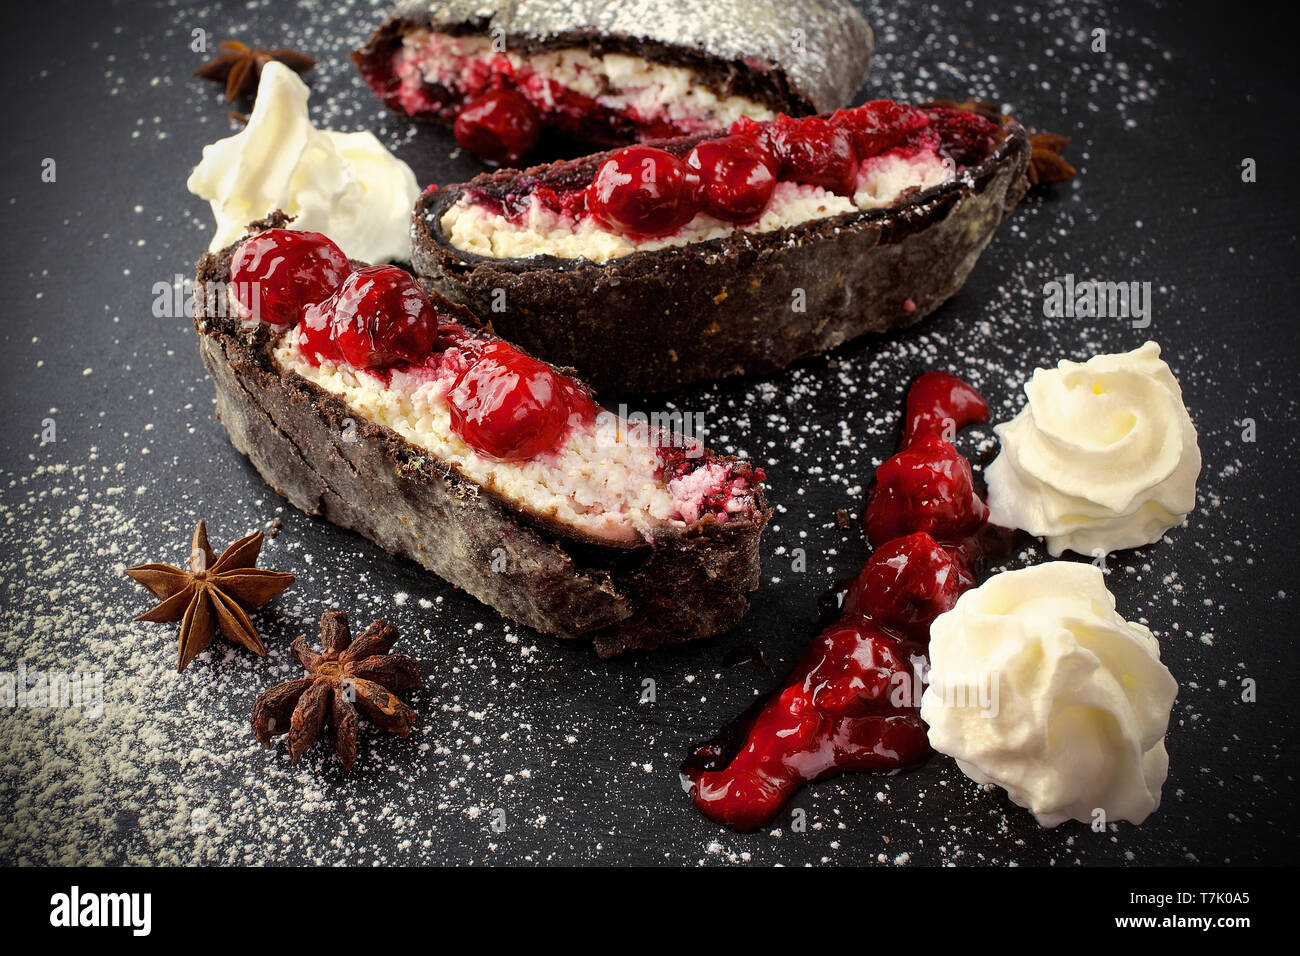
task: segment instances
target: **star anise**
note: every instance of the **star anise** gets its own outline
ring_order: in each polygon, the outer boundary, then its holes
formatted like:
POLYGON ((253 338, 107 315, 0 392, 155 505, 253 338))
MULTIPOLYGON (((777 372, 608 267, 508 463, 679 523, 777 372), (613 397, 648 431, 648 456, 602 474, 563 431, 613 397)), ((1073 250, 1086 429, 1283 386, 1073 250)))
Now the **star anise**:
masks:
POLYGON ((1062 155, 1063 150, 1069 143, 1071 139, 1062 135, 1044 132, 1035 134, 1030 137, 1032 152, 1028 175, 1030 185, 1047 185, 1067 181, 1076 174, 1076 170, 1062 155))
POLYGON ((238 41, 223 41, 218 45, 222 53, 216 59, 196 69, 193 75, 226 84, 226 101, 230 102, 238 97, 252 95, 256 90, 262 69, 265 64, 274 60, 282 63, 300 75, 312 69, 316 63, 313 57, 287 49, 265 50, 248 46, 238 41))
POLYGON ((264 657, 266 652, 265 646, 244 610, 263 606, 295 582, 294 574, 256 568, 263 539, 263 531, 247 535, 228 547, 218 559, 210 547, 204 521, 200 520, 192 538, 190 553, 185 570, 165 564, 153 563, 126 569, 125 573, 147 588, 162 602, 137 617, 137 621, 180 622, 177 670, 182 672, 193 657, 208 646, 214 638, 217 624, 228 639, 264 657))
MULTIPOLYGON (((1070 141, 1069 137, 1048 132, 1036 133, 1031 130, 1030 143, 1032 150, 1027 176, 1031 186, 1048 185, 1068 181, 1078 171, 1061 155, 1070 141)), ((950 100, 934 100, 922 105, 929 107, 957 109, 975 113, 1001 125, 1011 121, 1013 117, 1009 114, 1003 114, 997 102, 981 99, 969 99, 962 102, 950 100)))
POLYGON ((383 620, 376 620, 352 642, 345 612, 329 611, 321 616, 321 652, 309 648, 304 637, 296 637, 290 646, 293 654, 309 675, 266 689, 255 701, 251 717, 252 729, 263 746, 270 746, 273 737, 288 733, 288 748, 292 764, 318 740, 327 722, 331 730, 331 741, 345 769, 350 771, 356 758, 357 710, 379 728, 405 737, 417 718, 413 709, 391 693, 419 685, 418 663, 406 655, 388 653, 399 637, 398 630, 383 620))

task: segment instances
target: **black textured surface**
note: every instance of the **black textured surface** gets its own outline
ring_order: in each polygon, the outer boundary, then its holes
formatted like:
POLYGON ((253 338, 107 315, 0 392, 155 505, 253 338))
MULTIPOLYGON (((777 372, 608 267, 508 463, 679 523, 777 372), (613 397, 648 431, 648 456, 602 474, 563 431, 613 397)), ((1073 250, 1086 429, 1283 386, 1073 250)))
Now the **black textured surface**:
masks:
MULTIPOLYGON (((463 181, 478 170, 442 130, 407 127, 365 91, 345 56, 382 18, 366 4, 9 4, 1 33, 6 66, 2 344, 7 408, 0 463, 0 666, 104 671, 106 712, 99 719, 47 710, 0 711, 0 862, 21 862, 972 863, 1296 862, 1296 505, 1296 143, 1289 25, 1207 5, 1073 2, 1035 6, 868 4, 879 55, 864 94, 922 99, 995 94, 1025 123, 1072 134, 1078 181, 1027 201, 995 239, 962 292, 920 327, 889 339, 859 341, 779 375, 678 392, 676 407, 703 415, 709 445, 746 454, 768 469, 776 516, 763 541, 764 575, 750 615, 727 637, 659 655, 601 663, 589 650, 519 631, 443 582, 347 533, 286 508, 231 447, 218 423, 187 316, 154 317, 154 284, 191 271, 210 234, 207 208, 183 189, 204 144, 233 131, 216 87, 192 79, 191 29, 314 53, 312 115, 321 126, 373 129, 428 181, 463 181), (1124 615, 1149 623, 1181 688, 1168 738, 1172 767, 1161 808, 1141 827, 1039 829, 1029 814, 974 786, 943 756, 904 776, 850 775, 806 789, 794 801, 810 825, 737 836, 706 821, 681 792, 675 770, 691 742, 709 735, 775 680, 755 665, 723 666, 733 648, 756 643, 780 675, 816 630, 818 596, 868 554, 858 529, 837 526, 837 508, 857 514, 874 465, 893 451, 903 388, 911 376, 938 366, 971 377, 1004 420, 1020 405, 1018 386, 1037 365, 1135 347, 1148 336, 1158 340, 1183 387, 1205 454, 1197 511, 1160 544, 1112 557, 1108 582, 1124 615), (286 645, 330 606, 395 622, 428 678, 411 700, 424 721, 406 741, 362 731, 358 764, 349 778, 322 748, 291 770, 282 750, 259 749, 246 723, 255 693, 293 672, 286 645), (272 655, 260 661, 219 642, 177 677, 171 629, 128 622, 150 603, 118 570, 146 560, 180 561, 195 519, 206 517, 215 548, 279 515, 284 532, 265 547, 266 565, 299 574, 296 587, 256 617, 272 655), (1043 284, 1068 272, 1108 281, 1151 281, 1154 309, 1146 331, 1119 320, 1044 318, 1043 284), (1258 161, 1258 183, 1241 182, 1242 158, 1258 161), (1243 678, 1258 682, 1258 702, 1241 702, 1243 678), (1106 30, 1107 53, 1091 51, 1092 29, 1106 30), (41 182, 42 159, 56 160, 57 181, 41 182), (56 422, 57 441, 40 444, 46 418, 56 422), (792 571, 793 548, 805 549, 807 571, 792 571), (1242 441, 1243 418, 1256 422, 1257 441, 1242 441), (655 681, 655 703, 639 702, 646 679, 655 681)), ((996 449, 986 428, 963 446, 987 462, 996 449)))

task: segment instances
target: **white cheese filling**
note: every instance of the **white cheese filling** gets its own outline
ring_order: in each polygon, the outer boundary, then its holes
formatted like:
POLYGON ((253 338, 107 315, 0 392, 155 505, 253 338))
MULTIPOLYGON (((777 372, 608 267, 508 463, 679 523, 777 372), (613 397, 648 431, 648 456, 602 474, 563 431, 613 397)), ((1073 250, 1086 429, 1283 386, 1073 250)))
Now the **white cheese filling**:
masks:
MULTIPOLYGON (((317 367, 310 364, 296 347, 296 331, 290 330, 273 353, 280 370, 297 374, 341 399, 354 414, 385 426, 439 460, 454 465, 463 476, 537 516, 570 525, 594 537, 617 541, 649 539, 666 526, 684 527, 702 514, 704 498, 732 481, 727 464, 712 461, 667 484, 658 475, 657 441, 650 441, 648 429, 608 427, 608 420, 626 425, 611 416, 601 416, 600 424, 571 429, 558 448, 534 459, 507 463, 483 456, 454 434, 446 397, 455 376, 445 365, 439 368, 393 369, 388 386, 375 376, 343 364, 323 362, 317 367)), ((752 507, 752 498, 744 493, 728 500, 727 511, 733 513, 752 507)))
POLYGON ((701 132, 732 124, 743 115, 760 121, 774 118, 775 112, 748 97, 719 96, 699 83, 696 72, 688 68, 654 63, 640 57, 614 53, 597 56, 580 47, 523 55, 510 51, 494 51, 490 36, 452 36, 421 29, 407 34, 393 64, 401 85, 402 105, 413 114, 426 107, 420 90, 423 83, 436 83, 453 90, 463 89, 466 77, 487 73, 493 61, 502 58, 509 63, 519 87, 542 111, 555 104, 549 82, 594 100, 599 106, 621 113, 633 113, 645 123, 670 123, 683 133, 701 132))
POLYGON ((828 192, 823 187, 780 181, 765 211, 756 222, 739 226, 702 213, 673 235, 639 240, 606 227, 590 216, 575 221, 544 206, 535 196, 520 217, 514 221, 464 196, 447 210, 440 221, 442 231, 454 247, 465 252, 493 258, 529 258, 542 255, 605 262, 638 252, 669 248, 720 238, 734 232, 765 233, 823 218, 892 205, 909 188, 930 189, 955 175, 955 168, 951 161, 928 149, 911 156, 889 153, 863 161, 852 198, 828 192))

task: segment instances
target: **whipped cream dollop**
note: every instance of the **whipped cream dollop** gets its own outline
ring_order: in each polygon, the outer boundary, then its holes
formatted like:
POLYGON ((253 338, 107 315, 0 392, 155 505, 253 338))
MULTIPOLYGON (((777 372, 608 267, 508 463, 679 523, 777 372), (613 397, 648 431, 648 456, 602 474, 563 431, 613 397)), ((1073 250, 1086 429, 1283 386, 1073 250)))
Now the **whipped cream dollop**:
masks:
POLYGON ((189 191, 210 201, 217 228, 209 248, 214 252, 243 237, 247 225, 278 208, 295 217, 291 228, 325 233, 351 258, 374 262, 410 259, 410 214, 420 191, 411 168, 390 153, 371 132, 342 133, 314 128, 307 112, 308 87, 291 69, 273 60, 263 68, 252 113, 242 132, 204 147, 202 160, 186 181, 189 191))
POLYGON ((1156 543, 1168 528, 1180 525, 1195 505, 1195 488, 1201 465, 1197 436, 1177 383, 1155 342, 1149 341, 1135 351, 1099 356, 1082 363, 1061 360, 1056 369, 1037 369, 1024 388, 1029 402, 1015 418, 994 428, 1002 444, 1000 455, 986 470, 991 523, 1043 536, 1053 557, 1068 549, 1085 555, 1156 543))
POLYGON ((921 717, 929 726, 929 741, 936 750, 955 758, 961 770, 975 782, 1003 787, 1014 803, 1030 809, 1045 828, 1072 819, 1091 824, 1101 808, 1107 821, 1126 820, 1139 824, 1158 806, 1169 763, 1164 738, 1178 685, 1159 657, 1158 641, 1146 627, 1123 620, 1097 566, 1060 561, 996 575, 960 598, 953 608, 936 619, 931 628, 929 685, 922 696, 921 717))

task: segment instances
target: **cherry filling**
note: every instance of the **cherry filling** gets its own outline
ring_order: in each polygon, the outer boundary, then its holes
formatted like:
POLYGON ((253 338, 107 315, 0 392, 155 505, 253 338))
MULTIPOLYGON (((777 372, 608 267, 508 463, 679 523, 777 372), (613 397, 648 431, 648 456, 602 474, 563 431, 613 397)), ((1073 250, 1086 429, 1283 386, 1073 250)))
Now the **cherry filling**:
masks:
POLYGON ((757 219, 768 205, 776 185, 776 162, 771 153, 750 137, 733 135, 701 142, 686 156, 686 164, 698 172, 701 182, 699 197, 706 211, 724 221, 743 223, 757 219))
POLYGON ((348 259, 335 243, 323 234, 284 229, 270 229, 244 240, 236 249, 231 260, 232 294, 248 316, 276 326, 287 326, 297 321, 304 306, 327 299, 351 271, 348 259))
POLYGON ((539 137, 540 123, 538 112, 530 102, 514 90, 504 88, 489 92, 467 104, 457 117, 453 127, 454 134, 459 144, 488 163, 496 165, 517 163, 533 149, 539 137))
POLYGON ((931 111, 925 110, 888 100, 871 101, 860 107, 835 112, 830 118, 831 124, 849 132, 855 152, 863 158, 879 155, 909 143, 931 123, 931 111))
POLYGON ((604 161, 590 185, 555 187, 536 180, 517 181, 509 192, 473 191, 470 198, 517 223, 535 201, 558 216, 580 219, 588 213, 610 230, 638 239, 665 237, 679 230, 701 211, 727 222, 742 224, 756 221, 770 204, 779 181, 814 186, 841 196, 854 197, 865 161, 888 154, 911 158, 925 151, 948 159, 958 171, 985 160, 996 149, 998 126, 981 116, 959 110, 912 107, 890 101, 877 101, 829 115, 795 119, 784 115, 764 123, 742 118, 725 133, 696 142, 687 152, 686 144, 667 143, 665 148, 635 146, 618 151, 604 161))
POLYGON ((786 181, 817 186, 839 195, 850 196, 854 194, 860 161, 849 133, 825 118, 813 117, 798 119, 782 116, 766 126, 767 137, 780 164, 780 178, 786 181))
POLYGON ((902 450, 880 467, 867 504, 868 528, 889 537, 870 536, 876 550, 847 590, 835 621, 815 639, 781 687, 713 739, 695 747, 682 767, 683 781, 698 808, 711 819, 743 832, 767 825, 803 784, 847 771, 903 769, 921 762, 930 753, 926 727, 918 714, 930 624, 975 583, 974 562, 995 537, 987 532, 987 509, 971 488, 969 463, 944 439, 933 434, 937 424, 950 439, 947 421, 962 426, 988 420, 988 408, 972 387, 947 373, 929 373, 918 378, 909 391, 902 450))
POLYGON ((268 283, 259 301, 262 316, 275 316, 279 326, 297 322, 296 347, 309 363, 342 362, 360 370, 382 373, 395 367, 425 365, 438 355, 441 371, 456 376, 447 397, 453 431, 483 455, 504 460, 527 460, 558 446, 569 428, 593 421, 598 410, 586 387, 506 344, 484 339, 453 320, 441 324, 432 300, 407 272, 394 266, 376 265, 349 272, 347 260, 331 241, 320 234, 274 229, 249 237, 236 249, 233 261, 242 264, 239 275, 268 283))
POLYGON ((597 219, 609 227, 625 234, 644 237, 662 236, 677 231, 695 216, 699 206, 696 194, 699 184, 699 175, 671 153, 653 147, 629 147, 614 154, 602 164, 587 191, 587 207, 597 219))
MULTIPOLYGON (((592 96, 580 93, 547 75, 501 54, 474 59, 460 65, 454 76, 431 82, 421 76, 402 75, 402 38, 392 35, 354 55, 364 79, 389 107, 420 118, 457 121, 485 96, 505 89, 527 101, 541 125, 558 128, 588 142, 609 145, 683 135, 716 125, 706 116, 685 117, 647 114, 631 104, 607 105, 592 96)), ((463 139, 456 135, 463 146, 490 162, 501 163, 491 140, 463 139), (477 152, 481 143, 486 143, 486 152, 477 152)))
POLYGON ((316 310, 328 317, 336 355, 357 369, 387 369, 399 364, 420 364, 430 356, 438 331, 437 317, 429 297, 404 270, 393 266, 379 265, 364 268, 348 276, 333 296, 304 314, 303 325, 314 324, 316 310))
POLYGON ((579 415, 587 411, 580 403, 591 404, 589 396, 571 380, 557 374, 546 364, 527 356, 505 343, 493 342, 484 347, 476 361, 459 375, 448 395, 453 432, 482 454, 502 460, 527 460, 557 446, 570 425, 575 403, 579 403, 579 415))

